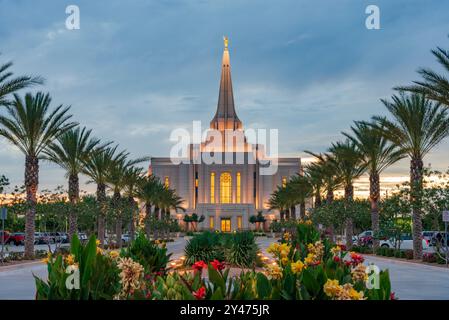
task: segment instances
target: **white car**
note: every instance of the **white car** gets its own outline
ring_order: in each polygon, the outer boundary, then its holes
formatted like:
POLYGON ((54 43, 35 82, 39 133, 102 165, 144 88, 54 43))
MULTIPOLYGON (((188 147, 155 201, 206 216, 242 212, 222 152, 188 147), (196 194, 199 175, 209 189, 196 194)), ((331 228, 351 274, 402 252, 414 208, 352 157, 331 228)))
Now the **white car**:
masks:
MULTIPOLYGON (((400 249, 405 250, 412 250, 413 248, 413 239, 411 236, 407 235, 403 235, 402 237, 401 235, 400 245, 400 249)), ((380 247, 393 248, 395 243, 393 238, 388 240, 381 240, 380 243, 380 247)), ((423 250, 427 250, 429 247, 429 241, 425 239, 422 239, 422 244, 423 250)))

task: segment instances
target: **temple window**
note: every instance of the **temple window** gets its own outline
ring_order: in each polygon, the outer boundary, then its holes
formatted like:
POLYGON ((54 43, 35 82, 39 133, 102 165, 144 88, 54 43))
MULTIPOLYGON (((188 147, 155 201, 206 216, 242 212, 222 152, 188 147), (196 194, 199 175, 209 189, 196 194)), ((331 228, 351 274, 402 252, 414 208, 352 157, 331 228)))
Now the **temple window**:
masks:
POLYGON ((220 202, 223 203, 231 203, 232 199, 232 178, 230 173, 226 172, 225 172, 220 175, 220 202))
POLYGON ((241 176, 240 172, 237 172, 237 187, 236 185, 237 189, 236 202, 239 203, 241 203, 241 176))
POLYGON ((210 201, 211 203, 215 203, 215 174, 213 171, 210 175, 210 201))

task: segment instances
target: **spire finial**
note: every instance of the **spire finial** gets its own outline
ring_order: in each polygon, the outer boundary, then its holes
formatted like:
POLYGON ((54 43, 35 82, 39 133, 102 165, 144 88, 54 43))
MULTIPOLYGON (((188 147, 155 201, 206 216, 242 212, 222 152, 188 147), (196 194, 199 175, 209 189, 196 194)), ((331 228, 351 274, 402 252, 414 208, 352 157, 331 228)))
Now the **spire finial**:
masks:
POLYGON ((229 49, 228 48, 228 37, 227 36, 223 36, 224 46, 225 50, 229 49))

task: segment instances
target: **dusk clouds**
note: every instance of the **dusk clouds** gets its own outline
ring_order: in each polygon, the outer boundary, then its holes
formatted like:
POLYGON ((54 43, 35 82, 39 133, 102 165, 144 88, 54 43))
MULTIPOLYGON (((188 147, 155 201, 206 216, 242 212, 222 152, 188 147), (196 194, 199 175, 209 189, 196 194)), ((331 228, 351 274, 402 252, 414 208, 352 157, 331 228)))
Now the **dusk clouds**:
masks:
MULTIPOLYGON (((51 92, 55 104, 71 105, 76 120, 94 130, 96 137, 117 142, 134 156, 167 156, 171 146, 169 140, 170 130, 180 127, 190 128, 192 120, 201 120, 206 127, 214 114, 218 97, 220 62, 223 46, 222 35, 228 36, 237 113, 245 127, 279 128, 280 141, 279 151, 283 154, 304 156, 303 150, 325 151, 331 142, 342 137, 340 132, 348 129, 353 120, 369 119, 373 115, 386 113, 379 99, 391 96, 393 86, 409 83, 417 78, 416 69, 422 65, 440 70, 429 50, 437 46, 449 48, 449 3, 438 1, 401 0, 391 1, 361 1, 355 0, 323 1, 228 1, 215 0, 189 1, 26 1, 0 0, 0 62, 15 61, 14 72, 40 75, 46 78, 46 85, 39 89, 51 92), (365 9, 370 3, 380 7, 381 30, 365 29, 365 9), (66 5, 75 4, 80 8, 80 30, 65 29, 66 5)), ((21 184, 23 177, 23 157, 1 138, 0 143, 0 173, 6 174, 13 184, 21 184)), ((49 173, 41 175, 42 188, 65 183, 63 173, 53 165, 44 164, 40 170, 49 173)), ((445 141, 425 160, 439 170, 447 163, 449 142, 445 141)), ((390 170, 389 174, 406 174, 408 164, 402 163, 390 170)))

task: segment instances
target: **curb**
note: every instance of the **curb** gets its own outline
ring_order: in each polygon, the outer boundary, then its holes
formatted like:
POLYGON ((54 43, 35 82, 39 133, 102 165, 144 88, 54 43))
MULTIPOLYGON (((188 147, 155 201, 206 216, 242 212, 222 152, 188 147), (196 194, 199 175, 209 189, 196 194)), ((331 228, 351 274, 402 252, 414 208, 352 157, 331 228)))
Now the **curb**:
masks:
POLYGON ((42 264, 43 265, 41 261, 40 260, 36 260, 36 261, 27 262, 14 264, 10 265, 0 266, 0 273, 8 271, 21 269, 30 266, 42 264))
POLYGON ((445 272, 449 272, 449 268, 447 268, 443 265, 440 266, 427 264, 419 262, 409 261, 405 261, 396 259, 392 259, 387 257, 381 257, 373 255, 369 255, 365 254, 364 257, 368 259, 372 258, 374 260, 376 259, 381 260, 395 264, 400 264, 407 265, 418 266, 434 270, 441 270, 445 272))

